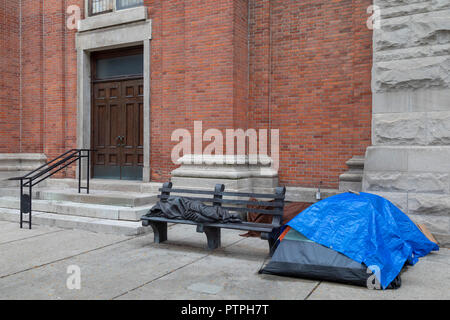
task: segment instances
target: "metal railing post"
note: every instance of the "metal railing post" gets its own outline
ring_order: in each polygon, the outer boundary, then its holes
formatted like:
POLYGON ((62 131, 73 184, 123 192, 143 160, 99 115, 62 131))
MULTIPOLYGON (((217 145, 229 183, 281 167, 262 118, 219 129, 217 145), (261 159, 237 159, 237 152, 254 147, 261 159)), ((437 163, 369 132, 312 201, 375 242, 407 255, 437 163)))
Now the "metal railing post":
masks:
POLYGON ((90 173, 90 152, 92 151, 88 150, 87 153, 87 194, 89 194, 89 189, 90 173))
POLYGON ((20 227, 22 230, 23 226, 23 203, 22 205, 23 197, 23 180, 21 177, 20 182, 20 227))
POLYGON ((32 227, 32 178, 29 178, 29 229, 33 228, 32 227))
POLYGON ((78 176, 79 174, 78 181, 78 193, 81 193, 81 182, 82 166, 82 158, 81 156, 82 152, 80 149, 78 153, 79 161, 79 172, 78 176))

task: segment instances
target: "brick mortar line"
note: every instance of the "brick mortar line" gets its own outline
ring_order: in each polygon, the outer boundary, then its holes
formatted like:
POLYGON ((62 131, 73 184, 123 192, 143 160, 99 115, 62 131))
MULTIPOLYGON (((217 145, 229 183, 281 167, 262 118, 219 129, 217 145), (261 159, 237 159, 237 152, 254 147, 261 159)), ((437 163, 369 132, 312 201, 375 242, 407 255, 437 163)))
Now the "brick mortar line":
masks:
MULTIPOLYGON (((190 262, 175 269, 155 278, 148 281, 136 287, 129 290, 110 299, 110 300, 114 300, 127 294, 143 287, 166 276, 171 274, 181 269, 191 265, 207 257, 211 256, 214 253, 212 252, 209 253, 201 257, 190 262)), ((244 239, 240 239, 236 241, 227 246, 226 246, 222 248, 227 248, 232 246, 240 242, 246 240, 244 239)))

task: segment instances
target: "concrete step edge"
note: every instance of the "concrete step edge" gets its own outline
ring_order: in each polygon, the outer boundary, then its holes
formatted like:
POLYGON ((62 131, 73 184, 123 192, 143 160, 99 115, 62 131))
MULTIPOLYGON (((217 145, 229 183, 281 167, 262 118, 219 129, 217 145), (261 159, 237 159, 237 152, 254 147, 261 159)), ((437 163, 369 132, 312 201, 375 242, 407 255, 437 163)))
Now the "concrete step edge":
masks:
MULTIPOLYGON (((140 222, 122 221, 118 221, 103 219, 65 215, 40 212, 38 213, 33 213, 32 218, 32 225, 42 225, 58 227, 66 229, 78 229, 100 233, 117 234, 132 236, 143 234, 151 232, 151 228, 143 227, 140 222)), ((19 223, 19 217, 20 213, 19 210, 0 208, 0 220, 15 222, 19 223)), ((24 225, 26 228, 28 225, 24 225)))
POLYGON ((40 190, 37 194, 37 198, 44 200, 66 201, 71 202, 103 205, 110 206, 133 207, 143 206, 149 204, 157 202, 157 194, 113 192, 103 193, 92 193, 88 194, 84 193, 80 193, 80 194, 73 190, 73 192, 48 190, 40 190))
MULTIPOLYGON (((83 190, 82 193, 78 193, 77 189, 69 189, 55 190, 48 188, 33 188, 33 199, 45 200, 64 201, 79 203, 96 204, 108 206, 138 207, 157 202, 158 198, 158 193, 152 193, 109 191, 95 190, 93 193, 87 194, 83 190)), ((18 198, 20 194, 20 190, 18 186, 0 187, 0 197, 10 196, 14 196, 18 198)), ((24 192, 27 193, 28 189, 24 192)))
MULTIPOLYGON (((140 217, 147 212, 155 204, 153 203, 137 207, 130 207, 112 206, 96 204, 69 202, 71 201, 48 200, 34 199, 32 205, 33 212, 41 212, 82 217, 89 217, 87 218, 114 220, 131 221, 139 221, 140 217)), ((16 209, 17 211, 20 207, 20 200, 15 197, 0 197, 0 208, 16 209)))
MULTIPOLYGON (((148 193, 158 193, 158 189, 162 187, 162 182, 147 182, 119 180, 97 179, 90 179, 90 186, 91 190, 117 191, 119 192, 123 191, 127 192, 148 193)), ((48 186, 51 186, 61 188, 78 188, 78 179, 65 178, 63 179, 48 179, 48 186)), ((84 186, 87 181, 84 180, 82 182, 84 186)))

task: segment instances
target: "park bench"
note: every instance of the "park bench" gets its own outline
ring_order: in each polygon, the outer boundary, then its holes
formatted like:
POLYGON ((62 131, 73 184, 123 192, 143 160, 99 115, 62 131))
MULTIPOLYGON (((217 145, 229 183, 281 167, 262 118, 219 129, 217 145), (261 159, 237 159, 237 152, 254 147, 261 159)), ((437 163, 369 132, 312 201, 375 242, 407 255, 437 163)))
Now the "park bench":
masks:
POLYGON ((204 190, 178 189, 172 188, 172 182, 167 182, 158 190, 162 193, 157 197, 162 201, 166 201, 172 194, 187 194, 190 196, 182 196, 188 199, 202 201, 205 205, 220 206, 230 212, 250 213, 250 212, 272 216, 272 223, 243 222, 229 223, 200 223, 190 220, 170 219, 162 217, 153 217, 144 215, 141 219, 143 226, 151 226, 154 231, 154 243, 161 243, 167 240, 167 223, 175 223, 196 225, 198 232, 206 234, 208 247, 211 251, 221 246, 221 229, 231 229, 260 232, 262 240, 267 240, 269 244, 270 254, 273 254, 274 244, 276 240, 270 236, 271 232, 281 227, 283 212, 285 201, 285 187, 277 187, 274 194, 243 193, 241 192, 226 192, 224 184, 217 184, 213 191, 204 190), (265 199, 261 202, 259 199, 265 199))

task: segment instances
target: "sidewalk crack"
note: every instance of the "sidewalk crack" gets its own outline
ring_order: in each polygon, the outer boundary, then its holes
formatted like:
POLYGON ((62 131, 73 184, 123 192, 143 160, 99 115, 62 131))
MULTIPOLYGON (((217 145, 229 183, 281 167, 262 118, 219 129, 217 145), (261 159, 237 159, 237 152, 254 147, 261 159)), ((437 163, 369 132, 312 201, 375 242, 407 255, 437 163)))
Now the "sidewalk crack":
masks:
POLYGON ((317 284, 305 298, 304 300, 308 300, 308 299, 314 292, 319 286, 322 282, 323 281, 319 281, 317 284))
POLYGON ((3 245, 12 243, 20 241, 22 241, 34 238, 47 235, 56 233, 64 231, 65 230, 56 230, 45 233, 36 235, 27 237, 25 238, 18 239, 5 242, 2 242, 1 241, 0 246, 3 245))

